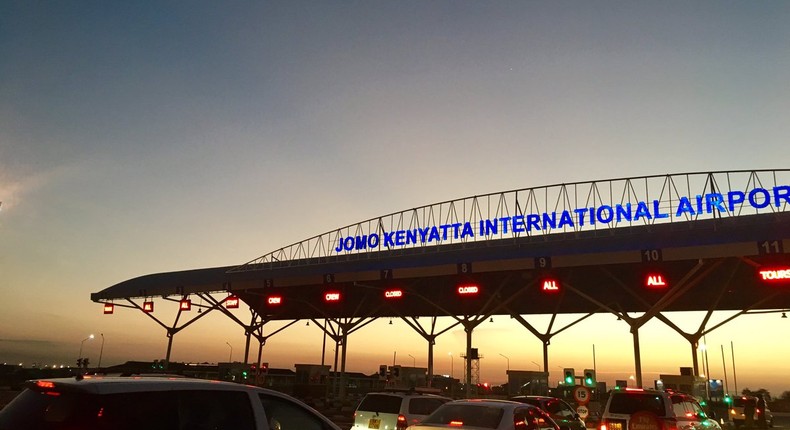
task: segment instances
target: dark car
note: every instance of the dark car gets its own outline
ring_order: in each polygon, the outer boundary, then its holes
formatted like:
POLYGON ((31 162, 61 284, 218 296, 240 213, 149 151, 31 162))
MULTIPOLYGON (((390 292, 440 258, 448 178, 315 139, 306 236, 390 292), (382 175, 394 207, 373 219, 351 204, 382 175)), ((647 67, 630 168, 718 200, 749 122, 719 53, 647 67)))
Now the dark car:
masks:
POLYGON ((28 381, 25 390, 0 411, 0 430, 162 430, 185 429, 284 430, 290 429, 309 430, 340 430, 340 428, 318 412, 300 401, 282 393, 262 388, 226 382, 174 377, 79 377, 73 378, 62 378, 28 381))
POLYGON ((545 396, 524 395, 512 397, 511 400, 529 404, 536 406, 548 413, 555 422, 562 427, 566 427, 572 430, 584 430, 586 427, 585 423, 576 412, 568 403, 561 399, 553 397, 545 396))

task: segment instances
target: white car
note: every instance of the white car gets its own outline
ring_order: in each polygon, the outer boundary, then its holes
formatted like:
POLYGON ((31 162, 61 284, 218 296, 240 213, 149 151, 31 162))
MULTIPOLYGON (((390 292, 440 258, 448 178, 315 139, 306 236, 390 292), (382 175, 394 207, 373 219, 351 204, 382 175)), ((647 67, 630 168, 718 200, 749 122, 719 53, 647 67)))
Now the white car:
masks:
POLYGON ((623 390, 612 390, 603 411, 598 430, 627 430, 631 429, 654 430, 668 429, 695 430, 721 430, 721 426, 714 420, 709 418, 697 400, 693 396, 676 392, 634 388, 627 388, 623 390))
POLYGON ((535 406, 518 402, 503 400, 481 399, 473 399, 471 400, 459 400, 446 403, 439 408, 419 424, 409 427, 409 430, 466 429, 519 430, 561 430, 559 426, 552 420, 546 412, 535 406))
POLYGON ((443 404, 452 400, 450 398, 415 390, 393 390, 382 392, 368 393, 359 404, 354 414, 354 423, 351 430, 403 430, 412 425, 417 424, 443 404))
POLYGON ((111 430, 130 430, 134 429, 161 430, 189 429, 280 430, 296 429, 305 430, 341 430, 338 426, 302 402, 282 393, 257 387, 225 382, 176 377, 110 377, 78 376, 70 378, 59 378, 28 381, 24 390, 0 412, 0 429, 5 430, 111 430))

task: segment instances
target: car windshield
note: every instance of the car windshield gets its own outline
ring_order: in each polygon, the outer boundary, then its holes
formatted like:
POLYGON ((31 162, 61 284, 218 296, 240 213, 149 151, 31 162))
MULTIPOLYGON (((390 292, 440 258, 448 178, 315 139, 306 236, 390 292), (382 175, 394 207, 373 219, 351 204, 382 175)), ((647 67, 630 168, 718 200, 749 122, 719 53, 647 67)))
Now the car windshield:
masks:
POLYGON ((402 400, 401 397, 383 394, 368 394, 360 404, 357 410, 382 413, 399 414, 402 400))
POLYGON ((424 424, 452 424, 455 426, 465 426, 496 429, 504 416, 504 410, 498 407, 485 405, 455 404, 445 404, 423 421, 424 424))
POLYGON ((648 411, 653 413, 658 416, 665 416, 665 407, 664 402, 661 396, 651 393, 627 392, 613 395, 609 408, 609 413, 622 414, 632 414, 641 411, 648 411))

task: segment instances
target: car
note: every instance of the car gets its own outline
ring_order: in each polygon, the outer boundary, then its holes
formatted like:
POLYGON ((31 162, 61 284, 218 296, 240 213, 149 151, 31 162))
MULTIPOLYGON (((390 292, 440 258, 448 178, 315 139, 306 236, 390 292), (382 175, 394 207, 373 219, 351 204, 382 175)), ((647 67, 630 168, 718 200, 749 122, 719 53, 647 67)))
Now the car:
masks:
POLYGON ((540 408, 549 414, 556 423, 561 426, 566 426, 571 430, 585 430, 586 426, 585 421, 581 419, 580 415, 568 403, 561 399, 549 396, 525 395, 511 397, 511 400, 533 405, 540 408))
POLYGON ((627 388, 623 390, 612 390, 603 410, 598 430, 627 430, 631 429, 648 430, 721 430, 720 425, 714 420, 709 418, 695 397, 687 394, 669 391, 634 388, 627 388))
POLYGON ((370 429, 387 430, 399 430, 418 423, 437 409, 441 405, 453 399, 435 394, 440 390, 416 389, 402 390, 394 389, 381 392, 374 392, 366 394, 357 407, 354 413, 354 423, 351 430, 366 430, 370 429))
POLYGON ((462 428, 477 429, 508 430, 567 430, 567 427, 563 429, 550 418, 549 414, 537 407, 529 404, 507 400, 483 399, 473 399, 469 400, 458 400, 446 403, 441 406, 419 424, 409 427, 409 430, 429 430, 462 428))
POLYGON ((753 396, 737 396, 732 399, 732 405, 729 410, 730 416, 736 428, 745 425, 745 419, 744 408, 748 403, 754 410, 753 421, 754 425, 758 425, 760 414, 764 414, 766 421, 767 427, 773 427, 773 415, 770 410, 766 407, 762 410, 757 407, 758 402, 758 398, 753 396))
POLYGON ((0 429, 5 430, 129 430, 133 429, 164 430, 180 429, 199 430, 208 429, 275 430, 301 429, 308 430, 340 430, 340 428, 318 412, 300 401, 282 393, 262 388, 235 383, 178 377, 103 377, 79 375, 75 377, 33 380, 25 383, 25 389, 0 412, 0 429))

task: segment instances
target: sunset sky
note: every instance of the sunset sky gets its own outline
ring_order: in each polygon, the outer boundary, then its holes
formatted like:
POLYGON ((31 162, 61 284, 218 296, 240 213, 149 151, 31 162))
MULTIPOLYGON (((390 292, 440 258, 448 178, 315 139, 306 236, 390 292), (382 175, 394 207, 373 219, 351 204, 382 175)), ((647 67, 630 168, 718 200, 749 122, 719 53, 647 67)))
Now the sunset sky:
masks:
MULTIPOLYGON (((790 3, 779 1, 656 2, 634 1, 288 1, 105 2, 4 1, 0 8, 0 363, 75 363, 80 348, 96 364, 104 335, 102 365, 164 358, 167 342, 164 330, 140 313, 122 308, 107 317, 89 295, 124 280, 151 273, 240 264, 278 248, 368 218, 444 200, 527 187, 610 178, 698 171, 787 168, 790 130, 790 3)), ((712 377, 723 378, 722 345, 729 373, 735 351, 738 388, 766 388, 776 395, 790 389, 790 345, 785 340, 790 321, 776 313, 741 317, 707 336, 712 377)), ((632 341, 628 326, 611 315, 599 315, 557 336, 550 345, 551 381, 557 381, 562 367, 587 368, 593 365, 593 344, 599 379, 611 382, 633 375, 632 341)), ((401 321, 380 320, 350 338, 348 370, 374 373, 380 364, 426 365, 427 345, 401 321)), ((475 343, 482 354, 481 379, 503 383, 508 358, 511 369, 538 370, 542 343, 507 317, 496 317, 475 331, 475 343)), ((211 315, 175 337, 172 361, 239 361, 244 347, 243 330, 220 315, 211 315)), ((652 322, 640 332, 645 382, 692 364, 689 345, 661 322, 652 322)), ((263 356, 274 368, 320 362, 322 334, 316 327, 298 324, 270 339, 263 356)), ((436 340, 436 372, 460 374, 465 332, 456 328, 436 340)), ((673 315, 690 332, 701 322, 702 314, 673 315)), ((549 319, 541 316, 527 318, 542 330, 549 319)))

